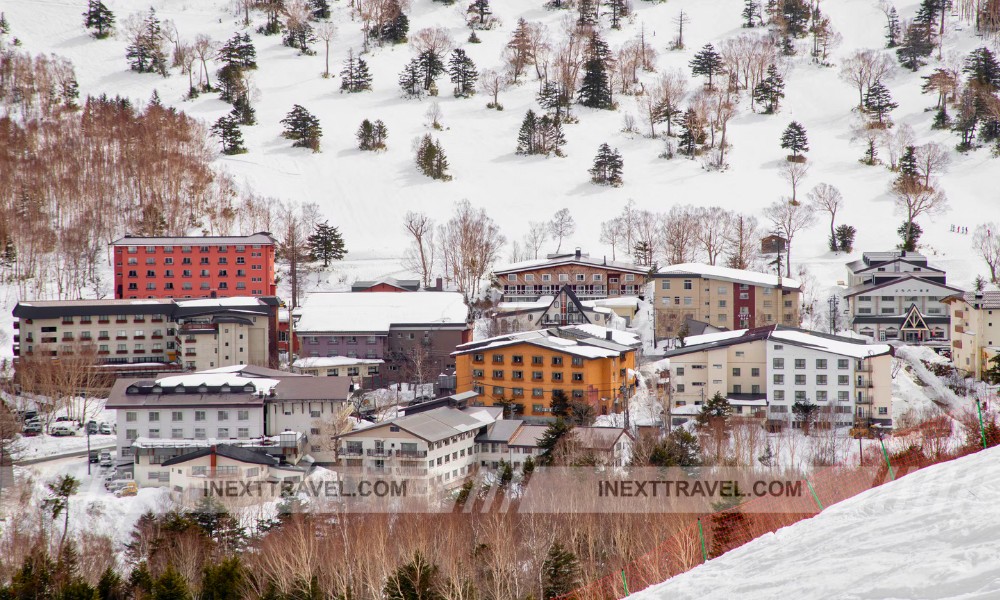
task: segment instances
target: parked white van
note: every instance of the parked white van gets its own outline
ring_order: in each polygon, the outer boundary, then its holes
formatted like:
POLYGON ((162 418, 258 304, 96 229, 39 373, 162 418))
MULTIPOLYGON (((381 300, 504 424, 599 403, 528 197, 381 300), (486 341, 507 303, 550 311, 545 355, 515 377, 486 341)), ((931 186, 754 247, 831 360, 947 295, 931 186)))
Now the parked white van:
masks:
POLYGON ((72 436, 76 434, 76 427, 70 422, 58 422, 51 426, 49 433, 54 436, 72 436))

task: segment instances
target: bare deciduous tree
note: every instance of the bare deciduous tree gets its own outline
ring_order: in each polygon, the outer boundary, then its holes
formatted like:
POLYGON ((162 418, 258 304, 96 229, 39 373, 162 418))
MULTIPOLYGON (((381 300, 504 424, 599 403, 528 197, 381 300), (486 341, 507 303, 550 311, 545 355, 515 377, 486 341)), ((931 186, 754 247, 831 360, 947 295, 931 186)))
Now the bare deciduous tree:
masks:
POLYGON ((529 232, 525 236, 525 248, 530 250, 534 259, 538 258, 539 251, 548 237, 549 227, 547 223, 543 222, 529 222, 529 232))
POLYGON ((843 63, 840 72, 841 79, 855 87, 859 94, 859 101, 858 108, 863 110, 865 94, 871 86, 880 81, 894 69, 894 61, 889 56, 877 50, 867 49, 855 50, 843 63))
POLYGON ((435 247, 434 240, 434 222, 425 213, 407 212, 404 218, 404 226, 412 239, 404 257, 404 266, 409 269, 420 274, 423 287, 429 287, 433 276, 435 247))
POLYGON ((454 43, 447 30, 439 26, 421 29, 411 36, 410 43, 413 48, 417 53, 430 52, 439 57, 444 57, 447 52, 452 49, 454 43))
POLYGON ((497 107, 499 94, 504 91, 511 85, 507 75, 494 69, 485 69, 480 72, 479 85, 483 92, 490 95, 493 99, 492 105, 497 107))
POLYGON ((438 249, 444 268, 445 275, 456 284, 459 290, 469 302, 478 297, 482 281, 491 270, 507 240, 498 226, 486 213, 484 209, 474 209, 467 199, 457 203, 454 214, 448 222, 439 226, 437 235, 438 249))
POLYGON ((843 197, 838 188, 826 183, 818 183, 808 194, 808 198, 813 209, 817 211, 826 212, 830 214, 830 236, 829 245, 832 250, 836 250, 835 221, 837 212, 843 207, 843 197))
POLYGON ((699 241, 697 235, 699 224, 699 217, 698 210, 690 205, 674 205, 668 212, 661 217, 660 238, 662 242, 666 260, 669 265, 693 262, 697 259, 699 241))
POLYGON ((923 183, 924 187, 930 187, 931 176, 943 171, 947 168, 951 161, 949 150, 939 143, 931 142, 915 147, 915 153, 917 161, 917 167, 920 175, 923 179, 923 183))
POLYGON ((806 163, 792 162, 785 161, 781 167, 781 177, 790 184, 792 193, 790 201, 793 204, 798 204, 797 195, 797 188, 807 175, 810 167, 806 163))
POLYGON ((204 79, 204 87, 207 91, 211 89, 209 70, 207 66, 207 62, 214 59, 217 49, 217 44, 207 34, 199 34, 195 39, 193 49, 201 64, 201 70, 199 84, 204 79))
POLYGON ((696 208, 697 221, 695 231, 695 236, 709 264, 716 265, 719 258, 723 253, 732 235, 731 230, 733 226, 734 214, 717 206, 696 208))
POLYGON ((557 240, 557 254, 561 249, 561 245, 564 237, 572 236, 576 229, 575 221, 568 208, 563 208, 556 212, 553 218, 548 224, 550 233, 553 239, 557 240))
POLYGON ((619 217, 601 223, 601 232, 599 242, 610 245, 612 250, 612 261, 616 260, 616 252, 617 248, 622 242, 624 238, 624 228, 622 219, 619 217))
POLYGON ((291 288, 291 309, 299 307, 299 300, 304 290, 306 283, 304 275, 308 272, 306 264, 309 260, 308 237, 312 234, 315 224, 319 218, 319 210, 316 204, 311 203, 300 206, 290 203, 283 207, 280 217, 280 237, 277 250, 279 256, 288 264, 289 280, 291 288))
POLYGON ((328 78, 330 76, 329 65, 329 51, 331 41, 335 38, 337 31, 336 25, 330 21, 326 21, 319 24, 315 29, 317 37, 324 42, 325 50, 325 63, 324 78, 328 78))
POLYGON ((989 222, 980 225, 975 229, 973 240, 973 246, 987 264, 990 271, 990 281, 996 285, 998 282, 998 275, 1000 275, 1000 231, 996 222, 989 222))
POLYGON ((760 235, 758 223, 756 217, 738 214, 733 217, 730 229, 730 236, 727 242, 728 251, 727 256, 726 267, 745 270, 756 267, 760 256, 760 235))
POLYGON ((794 236, 800 231, 814 223, 814 213, 811 206, 793 203, 786 199, 779 199, 765 209, 764 214, 770 220, 775 231, 787 239, 785 257, 786 277, 790 277, 790 255, 794 236))
POLYGON ((921 182, 903 182, 892 186, 892 190, 896 211, 904 216, 906 229, 909 233, 912 229, 913 223, 920 215, 938 215, 948 210, 948 202, 947 197, 943 190, 934 189, 938 186, 925 187, 921 182))

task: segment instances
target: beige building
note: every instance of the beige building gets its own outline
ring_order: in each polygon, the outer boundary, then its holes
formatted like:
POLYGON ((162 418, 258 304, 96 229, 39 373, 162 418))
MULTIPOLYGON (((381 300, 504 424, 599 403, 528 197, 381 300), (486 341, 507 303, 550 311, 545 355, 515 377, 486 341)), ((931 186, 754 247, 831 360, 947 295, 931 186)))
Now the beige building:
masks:
POLYGON ((766 418, 772 426, 801 426, 792 409, 796 402, 816 405, 827 415, 819 418, 837 427, 878 425, 884 427, 892 427, 891 348, 885 344, 872 344, 856 339, 775 325, 760 328, 708 334, 689 338, 685 347, 671 350, 664 355, 670 359, 671 407, 672 424, 676 425, 697 415, 702 405, 717 393, 727 398, 738 416, 766 418))
POLYGON ((950 315, 952 361, 958 369, 977 379, 984 379, 985 373, 992 365, 988 362, 1000 352, 1000 291, 960 293, 945 298, 941 301, 949 307, 950 315))
POLYGON ((729 329, 742 329, 777 324, 794 327, 800 323, 801 285, 798 281, 769 274, 694 263, 666 266, 653 275, 655 326, 656 338, 661 339, 677 337, 685 320, 692 319, 729 329))

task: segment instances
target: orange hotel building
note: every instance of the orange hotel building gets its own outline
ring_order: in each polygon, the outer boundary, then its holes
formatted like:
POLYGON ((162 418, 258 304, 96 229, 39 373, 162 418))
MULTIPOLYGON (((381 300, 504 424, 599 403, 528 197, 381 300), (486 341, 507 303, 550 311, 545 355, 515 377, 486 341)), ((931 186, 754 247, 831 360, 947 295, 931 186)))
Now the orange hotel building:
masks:
POLYGON ((554 390, 563 390, 570 401, 585 401, 593 407, 596 414, 607 414, 620 411, 635 389, 636 352, 640 345, 634 335, 591 325, 553 328, 509 334, 460 345, 453 354, 456 358, 457 392, 477 391, 482 399, 494 406, 509 407, 511 416, 551 418, 551 401, 554 390))
POLYGON ((242 296, 276 296, 275 259, 275 239, 266 231, 247 236, 165 237, 146 237, 126 236, 111 243, 114 249, 115 299, 216 298, 242 296))

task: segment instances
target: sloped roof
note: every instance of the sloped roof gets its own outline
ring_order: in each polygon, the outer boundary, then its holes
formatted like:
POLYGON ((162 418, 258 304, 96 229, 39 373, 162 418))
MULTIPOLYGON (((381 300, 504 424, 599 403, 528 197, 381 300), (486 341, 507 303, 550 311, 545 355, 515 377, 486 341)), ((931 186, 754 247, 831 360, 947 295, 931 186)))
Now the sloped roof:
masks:
POLYGON ((559 327, 507 334, 459 345, 451 355, 459 355, 522 344, 529 344, 558 352, 586 358, 607 358, 616 356, 623 352, 634 350, 634 347, 607 340, 605 336, 596 336, 592 334, 599 332, 605 334, 610 331, 614 337, 614 330, 590 324, 587 331, 575 326, 559 327))
POLYGON ((682 348, 676 348, 665 352, 663 357, 673 357, 716 348, 720 348, 763 340, 786 343, 819 350, 834 354, 856 358, 863 358, 892 353, 891 347, 886 344, 870 344, 855 338, 839 336, 779 325, 772 325, 753 329, 745 329, 729 332, 721 332, 688 338, 688 345, 682 348))
POLYGON ((475 440, 477 443, 489 442, 506 443, 510 441, 515 434, 525 423, 521 420, 500 420, 488 426, 486 432, 478 435, 475 440))
POLYGON ((415 291, 419 290, 420 284, 420 280, 416 279, 410 280, 400 280, 393 277, 385 277, 380 279, 364 281, 360 280, 356 281, 352 285, 352 291, 363 291, 382 284, 397 288, 401 290, 410 291, 415 291))
POLYGON ((185 245, 195 246, 204 245, 235 245, 274 244, 275 240, 269 232, 259 232, 246 236, 175 236, 147 237, 127 235, 111 242, 111 245, 120 246, 125 245, 132 246, 185 245))
POLYGON ((990 291, 976 292, 961 292, 943 299, 942 302, 949 302, 959 300, 963 301, 972 306, 979 309, 1000 309, 1000 291, 990 291))
POLYGON ((238 446, 226 445, 218 445, 214 447, 207 447, 162 461, 162 466, 170 466, 184 463, 213 454, 248 464, 258 464, 270 466, 277 466, 280 461, 275 457, 238 446))
POLYGON ((901 272, 898 277, 879 283, 862 284, 848 288, 845 292, 845 297, 850 297, 877 290, 890 286, 911 281, 916 281, 930 286, 934 286, 957 293, 962 291, 962 290, 934 281, 929 280, 909 272, 901 272))
POLYGON ((508 442, 508 446, 537 448, 539 440, 544 434, 548 427, 543 425, 523 425, 508 442))
POLYGON ((707 265, 699 263, 683 263, 663 267, 655 274, 654 278, 676 277, 687 275, 744 284, 777 287, 780 280, 782 289, 801 289, 801 283, 793 279, 770 274, 753 271, 736 269, 714 265, 707 265))
POLYGON ((344 437, 355 435, 369 436, 372 431, 386 427, 394 426, 429 442, 435 442, 458 434, 476 430, 489 424, 496 420, 493 413, 487 410, 464 410, 448 407, 443 407, 431 410, 408 415, 380 423, 376 426, 346 434, 344 437))
POLYGON ((608 261, 606 257, 598 258, 585 255, 567 254, 549 258, 524 261, 504 265, 494 270, 494 274, 501 275, 540 268, 573 265, 602 268, 614 271, 645 275, 648 273, 648 269, 634 264, 617 261, 608 261))
POLYGON ((461 294, 454 292, 418 292, 405 293, 391 292, 316 292, 309 295, 301 307, 295 310, 298 317, 296 332, 305 335, 316 333, 388 332, 392 325, 465 326, 468 318, 468 309, 461 294))
POLYGON ((598 450, 607 451, 612 449, 621 436, 627 434, 626 429, 619 427, 575 427, 571 430, 575 438, 584 449, 598 450))

